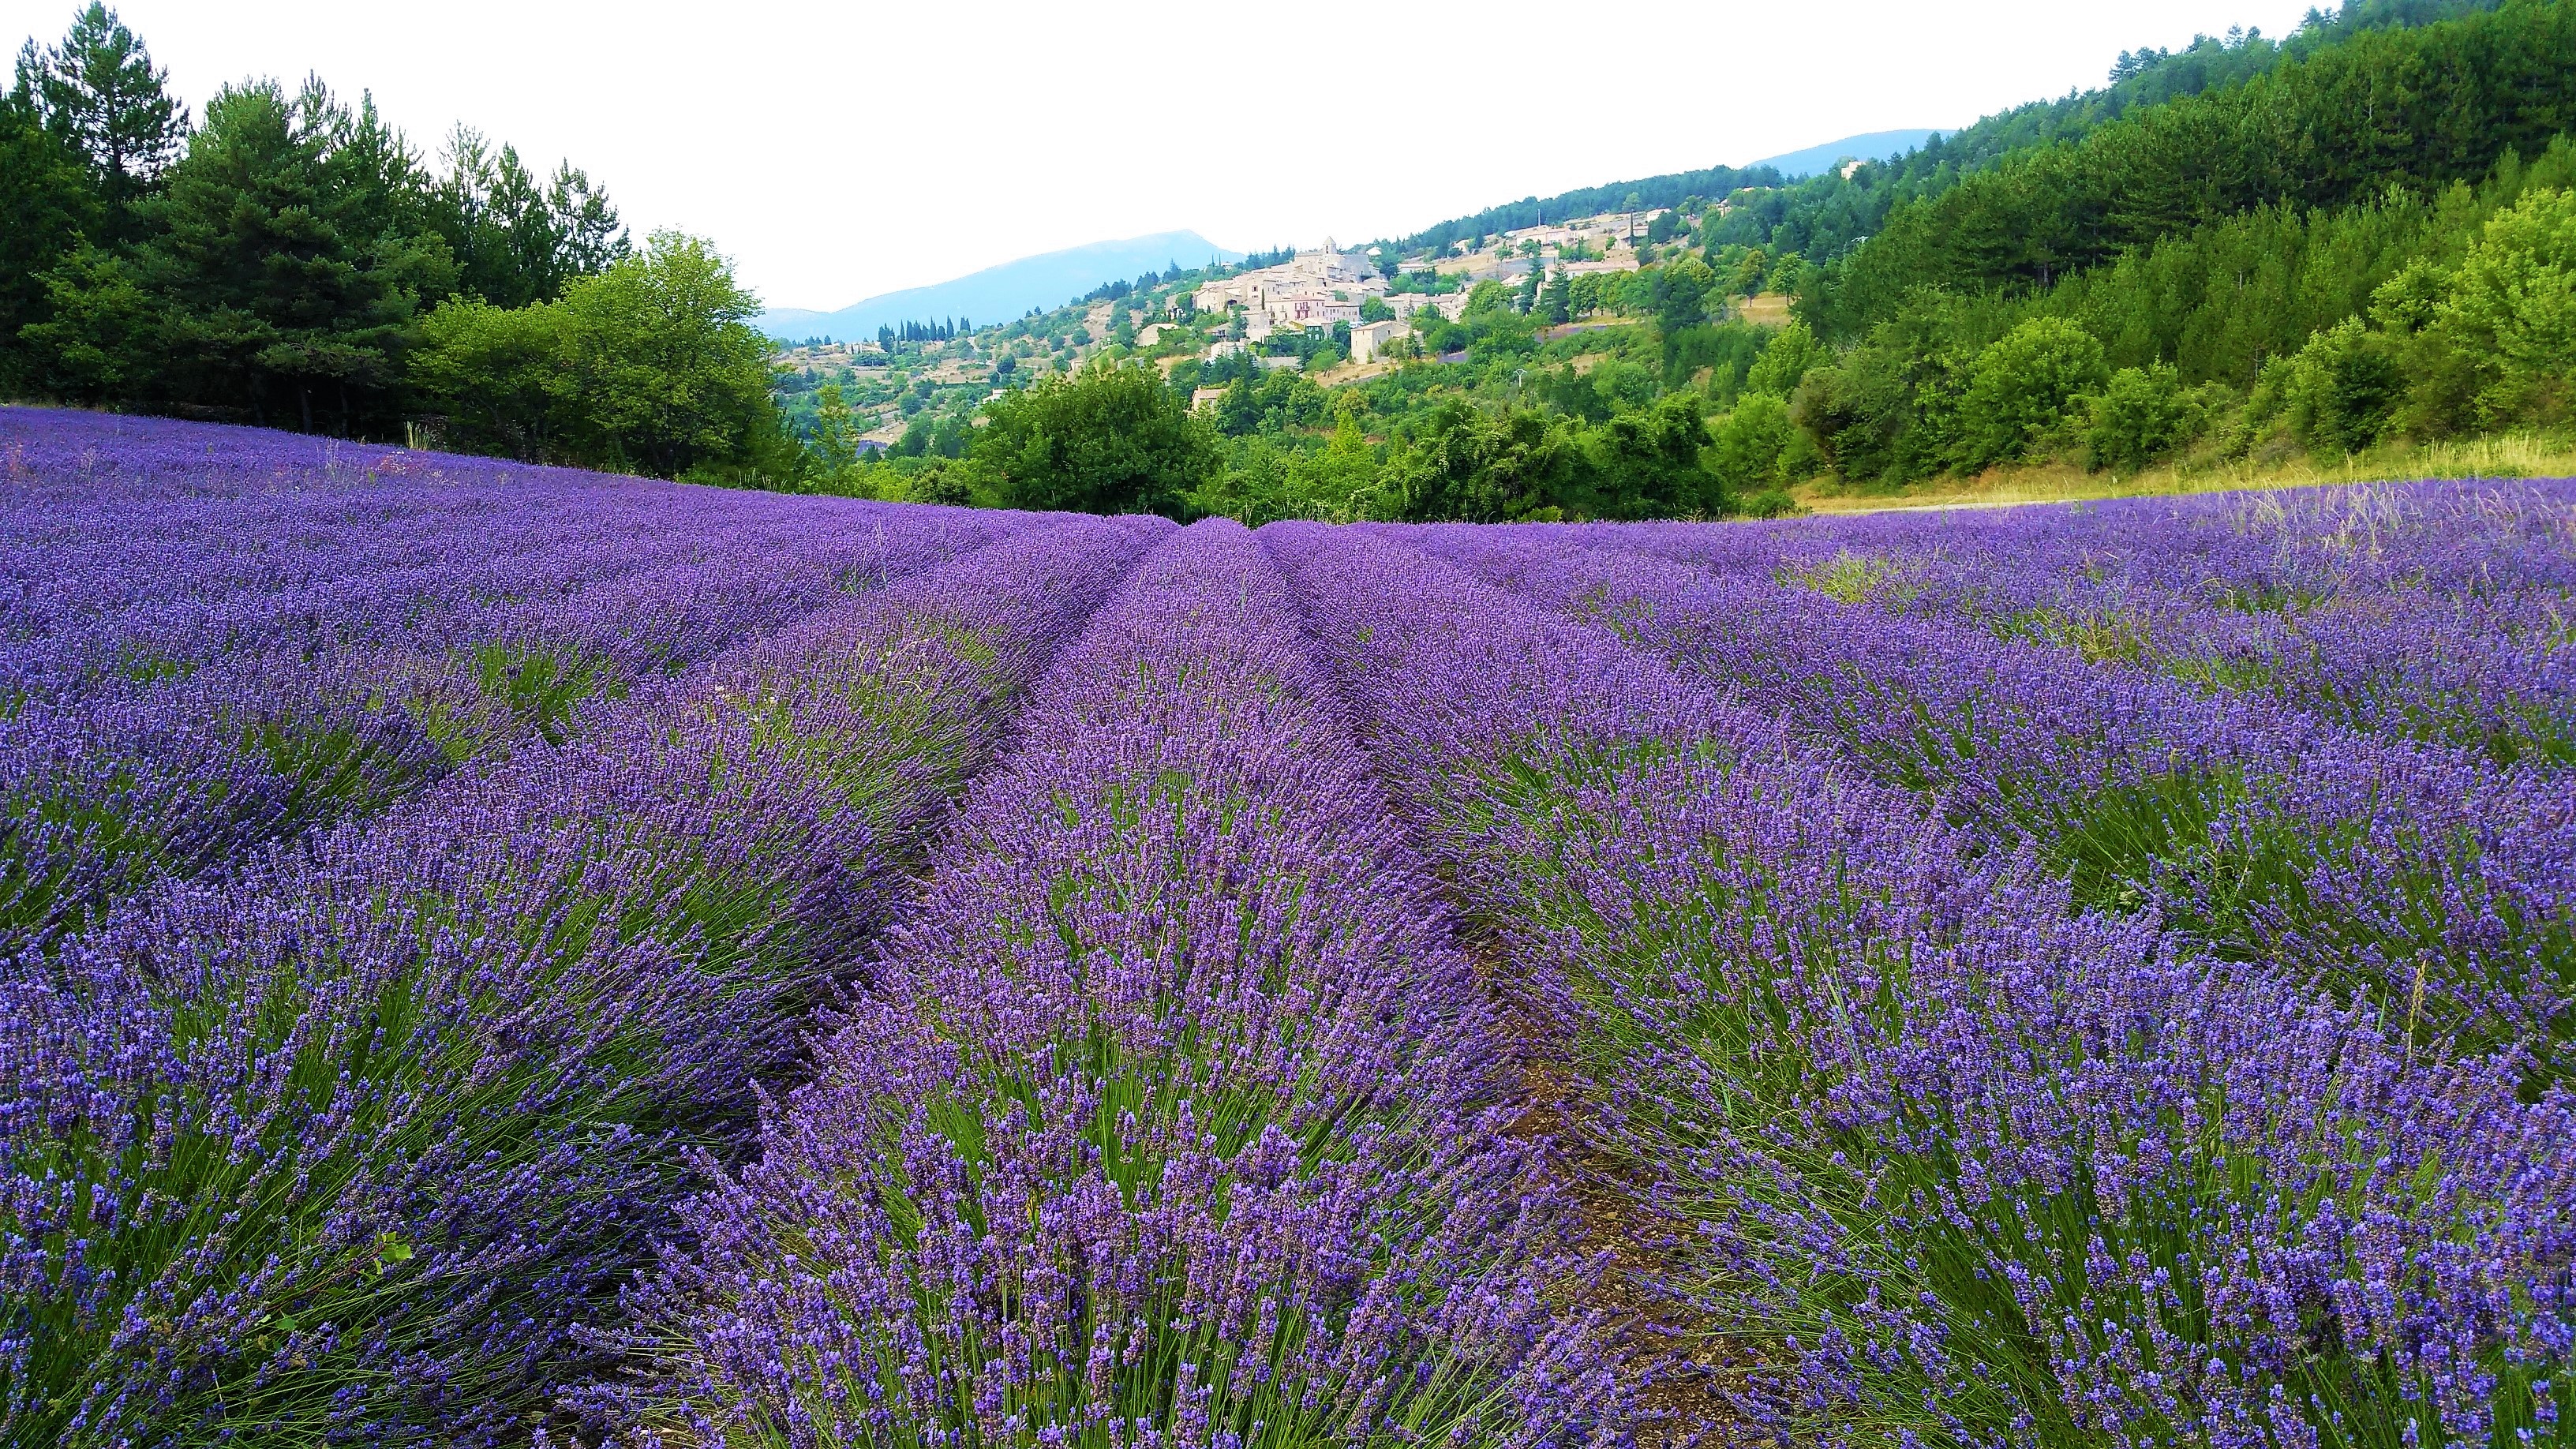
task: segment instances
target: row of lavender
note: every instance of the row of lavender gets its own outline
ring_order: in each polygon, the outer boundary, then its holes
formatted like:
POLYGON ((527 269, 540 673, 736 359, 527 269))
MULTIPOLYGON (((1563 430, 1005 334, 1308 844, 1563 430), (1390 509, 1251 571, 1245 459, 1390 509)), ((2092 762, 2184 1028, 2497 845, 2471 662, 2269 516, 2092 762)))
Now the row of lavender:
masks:
POLYGON ((1567 1212, 1539 1148, 1506 1135, 1510 1073, 1448 916, 1309 658, 1287 589, 1249 533, 1214 521, 1182 532, 1153 553, 1030 698, 1014 759, 975 787, 921 901, 819 1047, 816 1079, 765 1113, 762 1160, 689 1208, 694 1250, 670 1258, 622 1343, 650 1372, 590 1402, 639 1439, 703 1445, 1205 1445, 1618 1443, 1629 1414, 1590 1319, 1562 1307, 1567 1212))
POLYGON ((2032 849, 2093 908, 2154 909, 2204 951, 2323 975, 2384 1002, 2411 1040, 2452 1039, 2472 1049, 2516 1051, 2535 1082, 2566 1076, 2576 1025, 2576 789, 2539 761, 2500 767, 2474 751, 2358 731, 2264 697, 2236 694, 1939 619, 1887 614, 1752 573, 1711 570, 1536 534, 1445 533, 1427 535, 1424 545, 1546 601, 1602 620, 1826 738, 1877 775, 1921 793, 2007 847, 2032 849))
POLYGON ((924 569, 1025 524, 1020 517, 860 506, 837 509, 530 469, 441 485, 416 455, 393 455, 384 472, 348 475, 314 441, 265 435, 213 455, 262 486, 210 497, 174 490, 172 476, 204 483, 195 429, 79 417, 38 431, 9 455, 21 478, 0 521, 8 609, 0 654, 0 951, 80 925, 128 892, 163 876, 185 876, 261 842, 378 811, 462 763, 536 736, 559 742, 586 700, 680 671, 845 596, 924 569))
MULTIPOLYGON (((1284 529, 1324 637, 1378 722, 1391 771, 1593 1085, 1590 1129, 1642 1210, 1666 1216, 1685 1245, 1671 1287, 1744 1362, 1743 1406, 1786 1431, 1863 1441, 2221 1443, 2565 1442, 2559 1403, 2576 1328, 2576 1122, 2568 1096, 2571 795, 2549 760, 2410 739, 2302 708, 2296 687, 2229 692, 2144 660, 2018 638, 1975 605, 1885 607, 1889 557, 1927 578, 1948 534, 1877 523, 1865 557, 1845 524, 1764 529, 1412 529, 1364 549, 1284 529), (1513 589, 1518 603, 1432 559, 1513 589)), ((2318 503, 2186 508, 2166 528, 2015 524, 2067 551, 2019 563, 2023 576, 2190 569, 2261 586, 2227 534, 2283 529, 2263 547, 2278 583, 2358 559, 2409 587, 2528 602, 2563 597, 2567 511, 2436 490, 2361 502, 2428 524, 2361 550, 2287 526, 2318 503)))
POLYGON ((99 929, 13 963, 0 1016, 9 1244, 0 1279, 13 1311, 0 1336, 1 1417, 14 1443, 512 1441, 600 1361, 582 1337, 671 1229, 697 1153, 738 1154, 753 1121, 756 1085, 794 1060, 802 1018, 902 894, 903 865, 999 725, 994 706, 1034 670, 1138 549, 1135 531, 1097 523, 1038 531, 743 647, 704 670, 594 710, 574 743, 461 772, 383 819, 233 867, 218 884, 159 890, 99 929))
POLYGON ((1593 538, 1733 574, 1763 577, 1894 612, 1972 621, 2002 636, 2067 646, 2089 657, 2145 666, 2203 686, 2263 695, 2355 728, 2469 747, 2506 764, 2527 757, 2565 767, 2576 754, 2576 480, 2438 483, 2129 501, 2087 508, 1979 510, 1936 519, 1875 515, 1729 533, 1662 526, 1588 531, 1593 538))
MULTIPOLYGON (((624 480, 516 476, 458 481, 450 519, 261 434, 192 469, 186 430, 167 430, 177 463, 98 446, 67 483, 27 459, 109 423, 70 418, 13 446, 8 531, 32 559, 90 559, 100 580, 166 555, 176 596, 231 600, 233 625, 168 680, 86 681, 17 705, 16 724, 104 695, 170 703, 166 717, 238 744, 253 738, 185 692, 249 652, 319 667, 353 641, 427 656, 566 623, 607 656, 616 687, 582 691, 519 747, 469 751, 367 811, 272 819, 192 862, 203 874, 141 873, 50 932, 24 932, 0 963, 0 1437, 17 1444, 521 1442, 608 1359, 587 1334, 671 1233, 702 1156, 735 1161, 750 1147, 759 1085, 793 1066, 806 1017, 908 892, 908 863, 1005 723, 1005 706, 1132 561, 1156 526, 960 516, 710 494, 624 480), (550 571, 581 581, 666 579, 555 609, 521 597, 550 571), (370 567, 330 568, 333 547, 373 530, 383 585, 329 593, 370 567), (318 552, 265 573, 237 562, 310 524, 318 552), (450 615, 526 605, 491 637, 457 632, 450 615), (647 637, 703 603, 692 645, 658 650, 647 637), (512 531, 529 545, 481 572, 476 544, 512 531), (206 526, 190 514, 243 499, 266 512, 206 526), (692 528, 729 533, 692 559, 692 528)), ((143 774, 160 742, 102 733, 100 776, 143 774)), ((161 816, 196 830, 222 794, 177 791, 161 816)), ((75 600, 57 574, 18 577, 19 596, 75 600)), ((93 630, 149 613, 114 601, 86 615, 93 630)), ((22 640, 78 609, 10 615, 22 640)), ((5 825, 18 860, 40 808, 5 825)), ((290 719, 311 706, 291 693, 270 708, 290 719)))

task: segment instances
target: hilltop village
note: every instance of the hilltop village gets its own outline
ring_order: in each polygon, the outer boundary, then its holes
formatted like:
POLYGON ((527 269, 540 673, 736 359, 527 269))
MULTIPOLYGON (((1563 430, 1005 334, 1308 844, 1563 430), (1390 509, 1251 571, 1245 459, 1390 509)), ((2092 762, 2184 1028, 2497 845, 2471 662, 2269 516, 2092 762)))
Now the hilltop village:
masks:
MULTIPOLYGON (((1171 377, 1183 366, 1233 363, 1267 371, 1300 370, 1327 384, 1364 380, 1407 358, 1442 355, 1423 350, 1424 334, 1439 323, 1458 323, 1482 283, 1516 291, 1634 272, 1654 254, 1654 234, 1678 232, 1681 219, 1668 208, 1610 212, 1521 228, 1453 244, 1436 254, 1390 255, 1383 246, 1346 251, 1329 240, 1316 248, 1253 258, 1243 266, 1182 269, 1109 286, 1074 304, 958 336, 794 345, 780 355, 789 412, 799 413, 798 396, 828 383, 839 386, 862 448, 894 449, 911 433, 917 447, 934 447, 941 413, 1051 372, 1071 372, 1103 356, 1142 357, 1171 377)), ((1222 383, 1193 389, 1196 403, 1209 405, 1222 383)))

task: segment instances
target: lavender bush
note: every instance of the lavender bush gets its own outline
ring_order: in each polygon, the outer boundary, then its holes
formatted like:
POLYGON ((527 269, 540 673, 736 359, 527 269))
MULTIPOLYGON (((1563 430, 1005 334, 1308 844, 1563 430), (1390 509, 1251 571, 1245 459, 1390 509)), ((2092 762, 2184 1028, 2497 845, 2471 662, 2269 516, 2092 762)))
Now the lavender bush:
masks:
POLYGON ((2568 790, 2576 484, 2426 484, 1968 515, 1772 523, 1240 530, 749 495, 187 424, 0 408, 0 1440, 77 1446, 412 1445, 1621 1445, 1639 1436, 1893 1445, 2576 1445, 2563 1405, 2576 1333, 2576 791, 2568 790), (1621 1246, 1615 1292, 1577 1241, 1621 1246))
POLYGON ((572 1330, 607 1310, 681 1194, 684 1152, 733 1153, 752 1121, 754 1083, 793 1059, 797 1025, 838 966, 885 917, 913 845, 1000 723, 995 708, 1042 663, 1141 546, 1134 529, 1090 522, 1034 532, 735 651, 705 670, 597 707, 571 743, 461 772, 381 820, 263 857, 216 883, 157 891, 52 954, 24 951, 0 979, 0 1200, 1 1258, 0 1421, 14 1441, 74 1444, 383 1441, 492 1444, 520 1438, 589 1359, 572 1330))
POLYGON ((2029 844, 2092 906, 2155 911, 2206 950, 2328 975, 2382 1002, 2401 1037, 2453 1039, 2474 1050, 2520 1049, 2535 1080, 2560 1077, 2576 1026, 2576 798, 2554 772, 2527 765, 2503 768, 2467 751, 2362 734, 2262 700, 2211 695, 2166 677, 2090 666, 2072 654, 1932 618, 1892 617, 1753 574, 1695 569, 1641 553, 1615 553, 1535 531, 1480 533, 1445 528, 1418 535, 1425 546, 1550 602, 1606 619, 1820 733, 1888 779, 1927 794, 2004 842, 2029 844))
MULTIPOLYGON (((815 508, 794 515, 733 497, 522 469, 509 490, 462 489, 451 511, 423 510, 409 494, 420 478, 341 477, 310 440, 270 435, 255 541, 282 531, 293 543, 252 553, 233 535, 206 531, 202 498, 175 499, 168 538, 152 525, 154 455, 118 450, 107 481, 66 461, 58 428, 33 462, 20 447, 0 521, 17 606, 0 654, 0 679, 12 680, 0 731, 0 952, 78 924, 122 893, 156 877, 190 874, 259 843, 379 810, 460 763, 533 736, 559 743, 583 702, 677 671, 852 593, 928 567, 1017 526, 951 510, 815 508), (395 562, 366 568, 361 539, 395 562)), ((145 431, 195 438, 163 423, 145 431)))
POLYGON ((1622 1438, 1621 1401, 1585 1320, 1551 1307, 1555 1280, 1574 1269, 1541 1155, 1506 1138, 1498 1043, 1434 890, 1401 840, 1304 649, 1279 579, 1240 526, 1211 521, 1154 553, 1031 698, 1014 760, 974 788, 925 898, 897 931, 866 996, 821 1045, 818 1077, 767 1117, 760 1163, 691 1206, 697 1252, 674 1257, 644 1299, 650 1380, 612 1399, 638 1418, 637 1437, 701 1444, 1605 1444, 1622 1438))
POLYGON ((2576 483, 2481 481, 2122 501, 2098 506, 1971 511, 1937 518, 1859 517, 1738 531, 1731 536, 1668 526, 1590 530, 1600 539, 1735 573, 1759 573, 1857 604, 1972 620, 2001 635, 2061 645, 2096 661, 2151 667, 2208 688, 2262 693, 2339 723, 2481 750, 2502 764, 2528 758, 2562 766, 2576 760, 2576 613, 2576 483))

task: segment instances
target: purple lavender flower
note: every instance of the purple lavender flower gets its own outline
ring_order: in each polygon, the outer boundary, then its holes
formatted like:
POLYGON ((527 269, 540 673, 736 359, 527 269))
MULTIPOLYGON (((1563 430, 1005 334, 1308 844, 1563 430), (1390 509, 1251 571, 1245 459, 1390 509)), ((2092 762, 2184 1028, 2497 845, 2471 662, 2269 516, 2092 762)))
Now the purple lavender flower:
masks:
POLYGON ((1821 735, 1884 778, 1927 794, 2007 845, 2028 843, 2093 906, 2155 910, 2211 951, 2329 976, 2382 1002, 2403 1035, 2528 1052, 2527 1069, 2543 1080, 2565 1071, 2563 1045, 2576 1035, 2576 799, 2556 773, 2530 764, 2504 768, 2467 751, 2358 733, 2261 699, 2216 694, 2143 671, 2094 667, 2067 651, 1995 636, 1951 621, 1861 609, 1754 572, 1691 568, 1647 553, 1617 553, 1542 531, 1447 529, 1408 535, 1491 578, 1620 628, 1821 735))
MULTIPOLYGON (((140 883, 217 864, 256 844, 380 810, 460 763, 535 737, 559 743, 588 699, 618 695, 865 589, 924 569, 1020 526, 1019 517, 773 498, 522 469, 507 492, 483 486, 447 490, 444 508, 421 503, 419 477, 350 479, 313 464, 314 440, 261 435, 279 455, 253 519, 223 518, 224 504, 102 483, 98 469, 140 467, 132 447, 95 450, 64 488, 61 434, 96 427, 86 415, 2 412, 0 420, 55 446, 44 466, 19 449, 0 525, 3 594, 18 599, 1 651, 0 714, 0 952, 79 924, 140 883)), ((171 424, 141 424, 143 431, 198 437, 171 424)))
POLYGON ((151 891, 54 953, 22 952, 0 976, 0 1302, 0 1423, 13 1441, 101 1445, 192 1438, 502 1443, 597 1362, 576 1333, 646 1261, 688 1179, 687 1153, 736 1154, 754 1118, 755 1084, 796 1057, 798 1024, 898 898, 905 864, 1000 727, 1000 711, 1142 547, 1134 529, 1083 522, 1034 531, 733 650, 708 668, 600 705, 567 744, 464 768, 390 813, 260 857, 218 880, 151 891))
POLYGON ((1434 889, 1404 844, 1306 653, 1279 577, 1239 526, 1211 521, 1154 553, 1032 696, 1009 767, 974 787, 925 897, 894 934, 871 987, 821 1046, 817 1078, 767 1116, 761 1161, 689 1208, 697 1249, 668 1261, 630 1345, 653 1365, 650 1385, 606 1400, 667 1439, 711 1444, 1156 1443, 1203 1445, 1378 1441, 1559 1445, 1616 1441, 1624 1407, 1586 1321, 1552 1307, 1564 1213, 1532 1148, 1508 1139, 1497 1041, 1434 889))
MULTIPOLYGON (((2362 1009, 2320 1001, 2293 972, 2188 957, 2148 919, 2082 914, 2029 849, 2009 850, 1926 809, 1914 792, 1859 776, 1831 749, 1594 628, 1496 591, 1396 542, 1299 525, 1264 530, 1356 703, 1384 769, 1590 1087, 1583 1129, 1620 1169, 1603 1185, 1690 1229, 1666 1288, 1748 1372, 1737 1411, 1779 1436, 1860 1444, 2470 1442, 2563 1434, 2555 1408, 2576 1315, 2565 1264, 2576 1243, 2576 1118, 2563 1092, 2526 1106, 2507 1061, 2444 1059, 2362 1009)), ((1584 561, 1531 550, 1524 580, 1591 577, 1584 561)), ((1608 617, 1633 623, 1664 596, 1597 595, 1608 617)), ((1445 532, 1442 547, 1487 543, 1511 557, 1509 537, 1445 532)))
POLYGON ((2568 630, 2576 557, 2568 542, 2576 484, 2564 480, 2410 484, 2130 500, 2107 504, 1817 520, 1747 531, 1663 525, 1585 530, 1584 537, 1733 572, 1759 573, 1896 611, 1971 619, 2003 635, 2063 645, 2098 661, 2151 667, 2206 687, 2259 693, 2360 728, 2473 747, 2506 764, 2528 757, 2561 766, 2576 760, 2576 637, 2568 630))

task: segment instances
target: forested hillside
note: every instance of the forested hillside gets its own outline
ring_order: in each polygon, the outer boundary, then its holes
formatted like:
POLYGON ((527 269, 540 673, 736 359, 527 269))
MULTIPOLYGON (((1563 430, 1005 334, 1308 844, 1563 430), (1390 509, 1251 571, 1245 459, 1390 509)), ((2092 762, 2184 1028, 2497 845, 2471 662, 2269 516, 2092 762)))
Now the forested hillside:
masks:
POLYGON ((1820 315, 1840 333, 1890 314, 1916 287, 2038 286, 2192 227, 2267 205, 2342 207, 2398 188, 2420 194, 2456 181, 2481 180, 2508 150, 2535 156, 2576 119, 2576 15, 2550 5, 2519 5, 2461 22, 2413 30, 2367 32, 2283 61, 2237 84, 2171 99, 2015 154, 1893 212, 1872 243, 1829 276, 1820 315))
POLYGON ((2362 30, 2297 51, 2242 83, 2140 109, 2069 140, 2017 152, 1939 194, 1895 207, 1878 237, 1808 277, 1798 307, 1820 336, 1849 350, 1799 395, 1800 416, 1830 464, 1847 476, 1907 478, 2004 462, 2086 431, 2101 462, 2130 466, 2204 437, 2244 452, 2283 432, 2298 445, 2353 452, 2398 434, 2421 438, 2564 422, 2566 284, 2576 248, 2566 187, 2576 182, 2576 6, 2517 2, 2416 28, 2362 30))
MULTIPOLYGON (((2104 89, 2010 111, 1895 161, 1788 186, 1721 167, 1515 203, 1377 246, 1381 264, 1406 287, 1438 279, 1430 269, 1538 254, 1509 233, 1601 209, 1661 208, 1629 274, 1572 276, 1540 259, 1512 286, 1481 282, 1456 319, 1418 314, 1404 366, 1348 371, 1324 333, 1275 335, 1259 349, 1313 370, 1275 372, 1206 344, 1229 335, 1202 317, 1148 345, 1053 354, 1057 372, 1138 359, 1164 368, 1168 473, 1132 452, 1075 491, 1094 503, 1273 517, 1506 519, 1779 512, 1802 482, 1875 489, 2035 461, 2128 474, 2153 465, 2256 469, 2369 452, 2520 430, 2552 435, 2567 422, 2575 154, 2561 138, 2576 122, 2576 8, 2564 0, 2364 2, 2275 40, 2251 32, 2119 57, 2104 89), (1183 388, 1222 387, 1192 419, 1181 416, 1183 388)), ((1030 440, 1149 400, 1066 375, 1060 405, 994 412, 1019 461, 1001 467, 965 423, 914 426, 920 456, 834 474, 861 489, 1025 502, 1030 457, 1108 456, 1068 434, 1044 448, 1030 440)), ((1005 328, 997 343, 1029 356, 1021 336, 1085 336, 1077 308, 1005 328)), ((1124 338, 1178 301, 1160 293, 1114 313, 1124 338)))
POLYGON ((2181 51, 2143 48, 2117 57, 2105 87, 2014 107, 1888 161, 1865 164, 1846 177, 1831 171, 1789 182, 1767 168, 1714 167, 1587 188, 1543 199, 1529 198, 1437 224, 1393 243, 1405 250, 1431 249, 1517 227, 1619 207, 1679 207, 1689 198, 1733 199, 1697 238, 1705 245, 1737 244, 1789 250, 1822 262, 1877 232, 1897 205, 1941 194, 1965 177, 2017 152, 2076 138, 2137 109, 2242 83, 2289 58, 2302 56, 2364 31, 2419 25, 2493 7, 2498 0, 2353 0, 2334 13, 2314 12, 2297 33, 2277 42, 2257 30, 2198 37, 2181 51))

